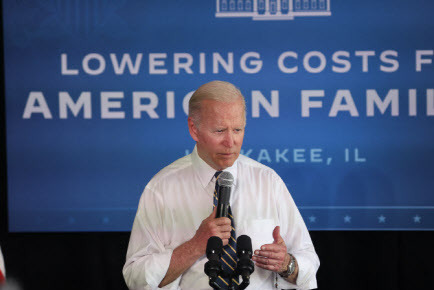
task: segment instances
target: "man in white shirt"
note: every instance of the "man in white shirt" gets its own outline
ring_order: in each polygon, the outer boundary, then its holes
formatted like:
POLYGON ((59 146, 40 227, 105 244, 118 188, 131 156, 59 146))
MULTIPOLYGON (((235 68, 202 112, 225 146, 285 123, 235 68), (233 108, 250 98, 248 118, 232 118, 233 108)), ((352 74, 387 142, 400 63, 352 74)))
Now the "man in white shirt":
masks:
POLYGON ((204 273, 206 243, 211 236, 219 236, 226 246, 231 236, 231 219, 224 217, 216 218, 216 212, 213 208, 213 197, 216 171, 228 171, 235 177, 230 202, 237 236, 245 234, 251 237, 254 250, 255 271, 251 276, 249 289, 263 289, 284 288, 311 289, 317 287, 315 274, 319 266, 319 261, 302 218, 282 179, 271 169, 247 157, 240 155, 246 121, 244 98, 238 89, 228 82, 213 81, 200 87, 190 98, 188 124, 190 133, 196 144, 193 153, 178 160, 160 171, 147 185, 140 200, 130 239, 125 266, 123 272, 126 283, 130 289, 154 289, 160 287, 171 289, 209 289, 208 278, 204 273))

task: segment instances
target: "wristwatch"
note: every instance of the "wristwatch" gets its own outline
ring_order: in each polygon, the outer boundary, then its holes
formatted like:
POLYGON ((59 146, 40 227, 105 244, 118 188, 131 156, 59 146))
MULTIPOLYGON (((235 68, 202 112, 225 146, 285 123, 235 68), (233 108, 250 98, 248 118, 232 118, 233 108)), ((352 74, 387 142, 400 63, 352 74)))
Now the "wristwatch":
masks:
POLYGON ((290 261, 289 265, 288 265, 286 270, 279 274, 282 278, 286 278, 290 276, 294 273, 296 266, 296 264, 294 256, 292 254, 288 253, 290 256, 290 261))

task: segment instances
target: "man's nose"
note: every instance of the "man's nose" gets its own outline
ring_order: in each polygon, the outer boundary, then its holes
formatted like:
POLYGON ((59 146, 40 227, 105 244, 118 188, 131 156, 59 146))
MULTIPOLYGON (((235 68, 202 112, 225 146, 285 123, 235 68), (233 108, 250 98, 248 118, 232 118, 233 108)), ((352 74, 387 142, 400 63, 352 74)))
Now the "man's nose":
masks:
POLYGON ((233 134, 234 133, 229 130, 228 130, 225 135, 224 141, 224 145, 227 147, 232 147, 234 145, 235 141, 233 134))

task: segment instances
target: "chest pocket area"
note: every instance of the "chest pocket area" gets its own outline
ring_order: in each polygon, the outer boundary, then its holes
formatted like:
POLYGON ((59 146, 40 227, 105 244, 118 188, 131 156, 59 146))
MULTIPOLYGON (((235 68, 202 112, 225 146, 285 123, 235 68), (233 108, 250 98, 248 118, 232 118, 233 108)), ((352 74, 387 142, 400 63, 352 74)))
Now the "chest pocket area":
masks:
POLYGON ((251 238, 252 242, 252 247, 253 251, 258 249, 265 244, 269 244, 273 243, 273 238, 272 234, 274 229, 276 225, 275 221, 272 219, 252 219, 254 220, 244 221, 243 232, 251 238))

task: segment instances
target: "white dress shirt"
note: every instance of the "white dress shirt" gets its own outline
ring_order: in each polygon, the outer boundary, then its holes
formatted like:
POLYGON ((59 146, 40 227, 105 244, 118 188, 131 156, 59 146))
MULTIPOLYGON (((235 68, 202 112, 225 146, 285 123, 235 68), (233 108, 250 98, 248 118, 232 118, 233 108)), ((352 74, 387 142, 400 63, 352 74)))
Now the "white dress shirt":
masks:
MULTIPOLYGON (((124 277, 129 289, 156 289, 168 270, 173 250, 193 237, 201 222, 211 214, 213 206, 213 195, 215 184, 215 170, 200 158, 195 147, 192 154, 179 159, 163 169, 147 184, 141 197, 131 233, 126 262, 123 269, 124 277)), ((256 267, 250 279, 249 289, 269 289, 282 288, 312 289, 317 287, 316 273, 320 263, 304 222, 290 194, 281 178, 270 168, 244 156, 240 155, 232 167, 225 169, 234 175, 234 184, 230 200, 237 236, 245 234, 251 237, 254 251, 262 245, 273 242, 272 232, 276 226, 280 225, 280 233, 285 242, 289 252, 296 258, 299 268, 296 286, 288 282, 275 273, 256 267)), ((164 287, 168 289, 211 289, 208 278, 204 272, 204 265, 208 260, 205 255, 200 258, 185 272, 173 282, 164 287)))

